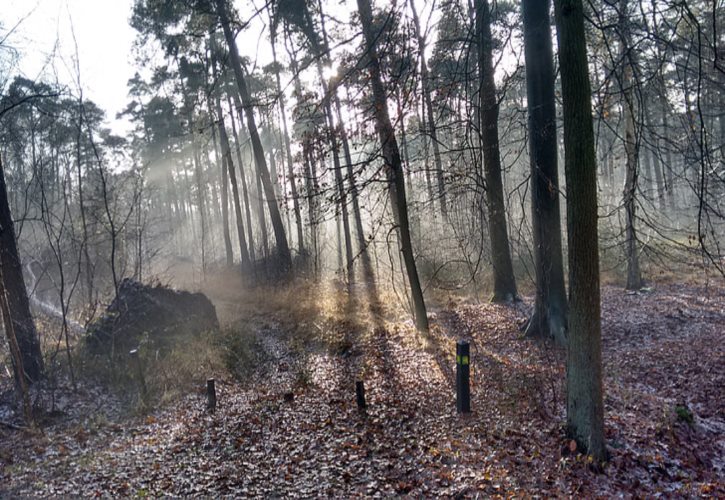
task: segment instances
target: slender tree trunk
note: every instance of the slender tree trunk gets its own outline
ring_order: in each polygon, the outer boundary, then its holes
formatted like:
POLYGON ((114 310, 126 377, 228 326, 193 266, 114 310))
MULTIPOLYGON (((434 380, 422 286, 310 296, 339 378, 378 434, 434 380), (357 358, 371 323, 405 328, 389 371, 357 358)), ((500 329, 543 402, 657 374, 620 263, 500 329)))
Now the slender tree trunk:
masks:
POLYGON ((518 297, 511 256, 506 219, 498 134, 498 121, 499 109, 494 78, 493 55, 493 41, 491 33, 489 5, 487 0, 476 0, 477 10, 476 26, 479 44, 479 70, 481 74, 481 140, 484 164, 484 174, 487 192, 487 202, 494 284, 493 302, 513 301, 518 297))
POLYGON ((368 243, 366 239, 363 226, 359 201, 359 195, 355 178, 347 133, 342 118, 341 109, 341 105, 335 88, 334 95, 337 118, 340 129, 340 135, 342 142, 349 188, 352 202, 353 214, 353 218, 356 230, 356 236, 363 269, 364 280, 371 285, 374 281, 374 274, 368 250, 368 243))
POLYGON ((271 42, 273 59, 275 66, 276 88, 279 99, 279 108, 283 127, 285 154, 287 166, 287 174, 292 198, 298 242, 298 248, 301 254, 304 252, 304 246, 303 227, 298 194, 296 177, 294 173, 293 162, 286 113, 285 97, 282 91, 278 64, 277 60, 275 38, 273 36, 271 42))
POLYGON ((429 154, 429 138, 427 132, 427 124, 426 111, 423 97, 421 95, 421 113, 419 122, 420 124, 420 129, 421 139, 423 143, 423 167, 425 176, 428 199, 431 204, 431 207, 434 212, 435 199, 430 171, 429 154))
MULTIPOLYGON (((223 152, 223 142, 220 137, 222 153, 220 156, 216 138, 217 134, 212 126, 212 139, 214 142, 214 147, 215 157, 217 164, 221 165, 221 206, 222 232, 224 243, 226 262, 227 267, 233 266, 233 252, 229 227, 229 197, 228 188, 229 184, 228 165, 223 152)), ((219 101, 219 97, 215 96, 217 127, 223 127, 223 117, 219 101)), ((210 103, 209 108, 210 116, 213 116, 210 103)), ((216 65, 214 65, 215 73, 216 78, 216 65)))
POLYGON ((308 205, 308 209, 312 247, 315 277, 318 278, 318 260, 319 256, 318 233, 318 220, 316 204, 317 186, 313 154, 313 146, 304 138, 303 149, 305 172, 306 194, 308 205))
POLYGON ((604 439, 600 307, 597 194, 596 181, 596 160, 591 105, 591 96, 586 49, 582 0, 555 0, 563 106, 568 235, 569 259, 569 329, 567 363, 567 426, 569 435, 576 440, 579 449, 590 454, 597 460, 606 460, 606 452, 604 439))
POLYGON ((441 213, 445 218, 447 214, 447 208, 446 195, 442 163, 432 103, 429 73, 425 54, 426 42, 420 26, 420 22, 414 0, 409 1, 413 18, 418 44, 421 74, 422 95, 425 108, 427 121, 426 128, 432 142, 436 172, 436 176, 438 187, 438 195, 440 203, 441 213))
POLYGON ((201 236, 200 239, 201 251, 202 269, 204 275, 206 271, 206 242, 207 232, 205 198, 205 194, 204 183, 199 152, 198 143, 194 133, 192 132, 193 153, 194 171, 194 176, 197 189, 197 203, 199 208, 201 236))
POLYGON ((558 177, 556 119, 554 87, 553 57, 551 43, 549 12, 550 2, 546 0, 522 0, 528 111, 530 165, 532 189, 532 216, 536 277, 536 295, 534 313, 527 326, 526 333, 531 336, 552 337, 562 346, 566 341, 566 296, 562 252, 558 177))
MULTIPOLYGON (((249 253, 244 231, 243 218, 235 169, 232 157, 230 144, 223 119, 223 114, 219 95, 215 96, 215 109, 218 121, 217 126, 220 138, 222 154, 222 160, 226 168, 229 172, 229 177, 231 181, 233 202, 234 207, 238 239, 240 248, 241 263, 243 271, 249 271, 251 268, 250 253, 249 253)), ((226 205, 227 201, 223 199, 223 203, 226 205)))
POLYGON ((257 209, 258 223, 261 235, 262 253, 264 257, 268 256, 269 251, 268 232, 264 207, 265 201, 265 194, 263 191, 261 180, 261 172, 259 164, 255 157, 255 170, 256 174, 255 179, 256 185, 257 209))
POLYGON ((267 166, 262 145, 257 129, 251 100, 243 70, 241 60, 230 25, 226 0, 216 0, 217 13, 220 19, 226 41, 228 45, 231 62, 245 114, 252 143, 253 153, 256 160, 267 201, 277 246, 277 251, 282 272, 291 271, 291 256, 284 227, 267 166))
MULTIPOLYGON (((256 261, 254 236, 253 232, 250 200, 247 186, 245 170, 243 165, 242 156, 242 144, 240 140, 240 135, 237 130, 231 100, 229 100, 230 118, 233 133, 235 141, 236 156, 239 167, 240 180, 242 184, 242 190, 245 209, 247 233, 247 237, 248 241, 250 258, 252 262, 256 261)), ((238 112, 241 113, 241 104, 238 100, 238 96, 234 95, 238 112)), ((243 125, 241 115, 239 113, 239 121, 241 128, 243 125)), ((236 176, 234 178, 236 182, 236 176)))
POLYGON ((81 149, 81 144, 83 121, 83 107, 82 98, 79 104, 78 127, 76 141, 76 161, 79 203, 79 210, 81 218, 81 224, 83 236, 83 241, 81 242, 85 264, 86 292, 86 296, 87 306, 91 306, 94 301, 93 266, 88 249, 89 241, 89 234, 85 208, 84 194, 82 172, 81 149))
POLYGON ((636 197, 638 185, 639 143, 635 120, 637 104, 633 89, 634 84, 633 63, 630 53, 629 32, 629 20, 627 16, 628 0, 620 0, 620 29, 622 36, 622 58, 624 66, 622 71, 621 88, 624 99, 623 106, 625 130, 624 145, 626 156, 626 177, 623 196, 623 202, 626 214, 625 229, 625 239, 627 263, 627 290, 635 290, 642 287, 642 280, 639 262, 638 240, 636 226, 636 197))
MULTIPOLYGON (((32 383, 40 381, 44 374, 44 364, 37 331, 31 314, 29 301, 22 271, 22 264, 19 256, 13 222, 8 201, 8 195, 3 166, 0 160, 0 264, 4 291, 7 297, 9 317, 4 318, 7 326, 11 320, 22 363, 22 368, 25 373, 25 380, 21 380, 20 367, 16 367, 16 381, 22 386, 25 382, 32 383)), ((12 335, 9 329, 5 334, 12 335)))
POLYGON ((329 140, 332 151, 334 176, 338 195, 345 247, 346 273, 347 271, 348 284, 354 283, 354 266, 350 226, 349 222, 347 194, 343 181, 341 169, 342 169, 339 152, 339 144, 337 138, 337 128, 332 111, 330 99, 330 90, 324 77, 320 60, 318 57, 317 62, 317 72, 320 79, 323 92, 323 104, 328 128, 329 140))
POLYGON ((662 168, 659 155, 659 140, 657 136, 654 132, 650 108, 649 106, 645 106, 645 117, 651 143, 650 154, 652 169, 654 172, 656 185, 657 203, 659 209, 664 211, 665 205, 665 191, 662 168))
POLYGON ((388 112, 387 97, 383 86, 376 44, 377 39, 372 27, 372 10, 369 0, 357 0, 362 25, 367 47, 367 56, 374 101, 374 114, 387 176, 392 201, 392 205, 399 231, 401 248, 405 265, 414 306, 416 327, 419 331, 427 333, 429 328, 427 314, 414 256, 410 234, 405 191, 404 173, 402 168, 398 146, 388 112))

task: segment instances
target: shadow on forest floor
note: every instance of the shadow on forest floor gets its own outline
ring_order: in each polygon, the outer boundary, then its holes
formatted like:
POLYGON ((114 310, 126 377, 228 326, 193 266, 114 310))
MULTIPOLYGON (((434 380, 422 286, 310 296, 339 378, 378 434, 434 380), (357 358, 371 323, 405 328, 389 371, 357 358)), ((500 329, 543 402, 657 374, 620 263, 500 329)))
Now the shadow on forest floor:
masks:
POLYGON ((603 331, 607 441, 613 457, 602 473, 595 473, 586 457, 566 454, 567 444, 562 429, 564 418, 564 352, 522 338, 518 328, 525 306, 461 305, 451 301, 432 317, 432 341, 422 343, 412 324, 379 307, 370 313, 367 300, 350 298, 343 286, 307 286, 274 291, 260 289, 246 298, 223 293, 211 294, 222 322, 255 324, 259 335, 272 339, 267 349, 279 349, 245 384, 224 378, 219 385, 219 407, 212 415, 204 410, 204 393, 191 394, 145 417, 98 425, 90 432, 81 421, 73 428, 47 428, 43 436, 3 430, 2 478, 0 492, 7 495, 186 494, 275 496, 293 494, 304 496, 398 495, 431 496, 553 495, 602 496, 634 492, 640 495, 723 495, 724 400, 725 370, 722 335, 725 330, 725 290, 685 285, 656 287, 651 292, 631 295, 612 287, 603 288, 603 331), (472 414, 457 416, 453 383, 455 341, 461 337, 472 341, 472 414), (368 410, 362 414, 356 407, 354 381, 365 381, 368 410))

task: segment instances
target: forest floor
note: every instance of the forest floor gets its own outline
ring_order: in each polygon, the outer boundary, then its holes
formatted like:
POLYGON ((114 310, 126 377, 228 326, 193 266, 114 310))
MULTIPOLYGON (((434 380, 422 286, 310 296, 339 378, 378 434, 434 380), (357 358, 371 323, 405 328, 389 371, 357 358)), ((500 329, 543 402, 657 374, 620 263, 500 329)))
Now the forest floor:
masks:
POLYGON ((271 496, 389 496, 393 495, 475 497, 544 496, 610 497, 614 495, 725 497, 725 288, 690 284, 660 285, 633 295, 611 286, 603 287, 603 343, 606 437, 611 458, 603 467, 574 452, 564 433, 564 354, 560 350, 522 338, 519 329, 531 301, 505 306, 450 299, 432 314, 432 339, 423 342, 408 322, 359 311, 342 290, 327 290, 325 298, 304 299, 299 289, 269 300, 266 310, 251 310, 230 294, 212 296, 226 325, 254 324, 262 362, 244 382, 216 373, 219 403, 215 413, 206 412, 201 379, 199 389, 144 415, 132 416, 117 410, 117 400, 96 388, 82 389, 65 414, 38 431, 0 428, 0 496, 188 495, 271 496), (472 341, 472 414, 458 416, 455 405, 455 340, 462 338, 472 341), (364 379, 368 408, 363 414, 356 407, 354 381, 364 379), (317 330, 325 342, 308 342, 302 350, 296 335, 317 330), (298 304, 296 313, 283 310, 284 302, 298 304))

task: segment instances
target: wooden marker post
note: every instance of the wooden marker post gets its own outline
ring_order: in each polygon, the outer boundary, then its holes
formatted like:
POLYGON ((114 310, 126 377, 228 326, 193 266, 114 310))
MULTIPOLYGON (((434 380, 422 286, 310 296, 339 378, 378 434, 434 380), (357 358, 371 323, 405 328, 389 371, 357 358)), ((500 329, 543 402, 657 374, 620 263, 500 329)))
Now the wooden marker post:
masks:
POLYGON ((214 412, 216 407, 217 401, 215 386, 215 379, 212 378, 207 380, 207 408, 210 412, 214 412))
POLYGON ((365 411, 366 407, 365 395, 364 386, 364 381, 356 381, 355 385, 356 391, 356 395, 358 410, 365 411))
POLYGON ((456 349, 456 378, 457 400, 457 411, 460 413, 470 413, 470 346, 469 342, 461 340, 457 342, 456 349))

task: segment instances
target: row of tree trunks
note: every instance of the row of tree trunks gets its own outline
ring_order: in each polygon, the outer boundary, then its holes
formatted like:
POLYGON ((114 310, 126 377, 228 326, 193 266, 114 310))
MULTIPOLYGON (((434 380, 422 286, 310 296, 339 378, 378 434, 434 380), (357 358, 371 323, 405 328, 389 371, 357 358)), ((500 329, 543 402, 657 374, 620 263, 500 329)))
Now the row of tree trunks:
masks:
POLYGON ((256 163, 260 180, 266 200, 275 237, 280 270, 284 272, 291 271, 292 266, 291 255, 284 226, 267 165, 262 144, 258 132, 255 119, 253 105, 246 81, 234 34, 231 29, 228 8, 226 0, 216 0, 216 8, 222 27, 229 51, 230 61, 235 77, 247 123, 247 128, 251 137, 253 155, 256 163))

